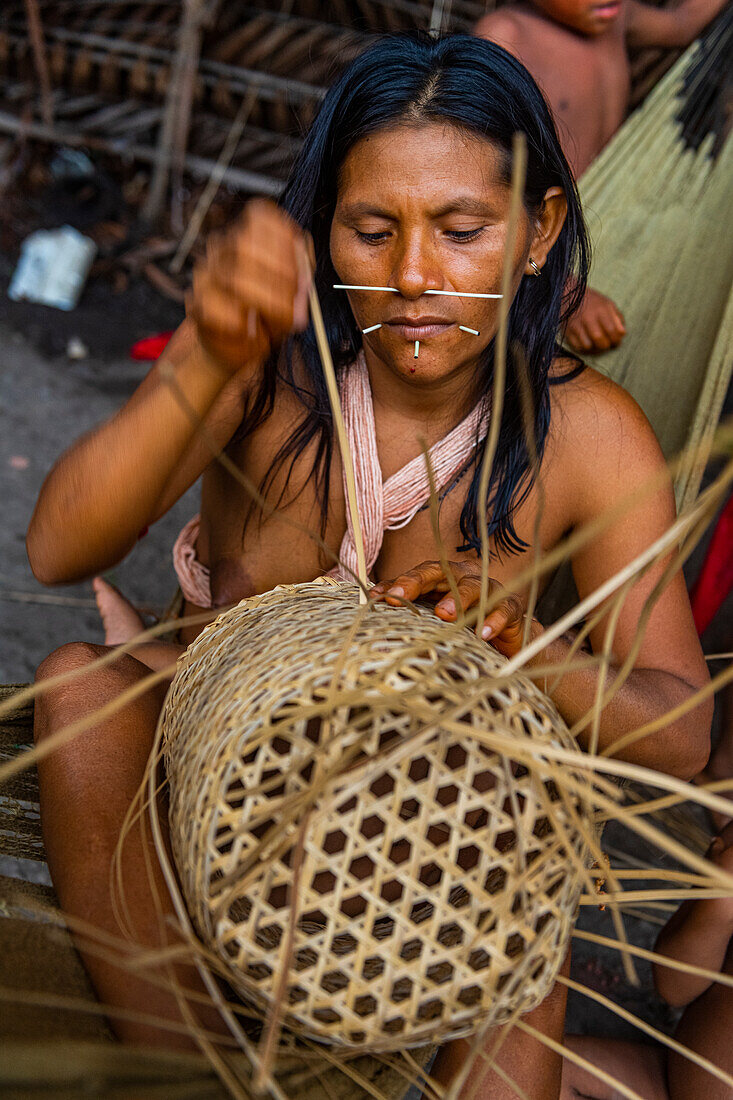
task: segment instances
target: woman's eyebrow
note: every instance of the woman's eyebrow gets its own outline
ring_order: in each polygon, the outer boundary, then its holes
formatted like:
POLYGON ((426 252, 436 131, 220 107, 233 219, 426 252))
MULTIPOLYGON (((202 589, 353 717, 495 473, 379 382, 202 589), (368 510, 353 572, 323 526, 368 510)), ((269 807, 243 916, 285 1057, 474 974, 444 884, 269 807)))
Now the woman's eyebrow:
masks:
MULTIPOLYGON (((442 218, 452 214, 467 214, 482 217, 491 217, 496 215, 496 211, 483 200, 477 196, 465 195, 458 195, 448 200, 440 206, 429 210, 429 216, 436 219, 442 218)), ((341 215, 344 219, 354 219, 362 217, 376 217, 391 221, 398 221, 398 216, 370 202, 354 202, 343 205, 341 215)))
POLYGON ((379 207, 367 202, 355 202, 348 204, 344 204, 341 212, 341 216, 346 219, 372 216, 392 221, 397 221, 396 216, 379 207))
POLYGON ((492 216, 497 213, 483 200, 475 196, 467 195, 453 197, 442 206, 431 211, 431 216, 435 218, 445 217, 451 214, 460 213, 482 216, 492 216))

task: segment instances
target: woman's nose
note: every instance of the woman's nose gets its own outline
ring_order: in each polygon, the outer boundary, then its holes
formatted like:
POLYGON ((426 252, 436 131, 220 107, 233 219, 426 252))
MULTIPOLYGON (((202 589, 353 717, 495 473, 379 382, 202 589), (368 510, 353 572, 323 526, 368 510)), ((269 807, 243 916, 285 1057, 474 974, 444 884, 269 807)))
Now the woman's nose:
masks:
POLYGON ((409 299, 416 299, 428 289, 442 289, 443 278, 431 250, 422 240, 412 240, 404 243, 400 248, 392 274, 391 285, 395 286, 403 296, 409 299))

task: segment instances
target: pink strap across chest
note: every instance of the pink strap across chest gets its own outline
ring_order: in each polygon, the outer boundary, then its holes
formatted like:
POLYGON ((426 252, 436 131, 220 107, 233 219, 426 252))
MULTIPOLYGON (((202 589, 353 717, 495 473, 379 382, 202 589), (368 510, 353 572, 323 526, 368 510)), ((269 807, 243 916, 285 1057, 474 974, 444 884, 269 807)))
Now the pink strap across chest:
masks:
MULTIPOLYGON (((354 460, 357 498, 365 545, 367 568, 370 573, 379 555, 385 531, 403 528, 429 500, 430 486, 424 456, 419 455, 383 482, 377 447, 376 431, 369 378, 364 355, 360 354, 341 380, 340 393, 345 424, 354 460)), ((486 434, 488 418, 485 413, 486 405, 481 401, 449 434, 430 448, 429 454, 437 491, 441 491, 459 474, 477 444, 486 434)), ((183 594, 191 602, 202 607, 212 607, 209 570, 197 560, 196 551, 200 517, 196 515, 184 528, 176 541, 173 552, 173 562, 183 594)), ((351 517, 340 548, 340 564, 330 571, 330 575, 343 579, 351 579, 357 570, 357 560, 351 517)))
MULTIPOLYGON (((364 357, 361 353, 348 371, 340 390, 343 413, 354 462, 358 508, 363 530, 367 568, 370 573, 379 555, 385 531, 403 528, 429 500, 430 487, 426 463, 423 454, 417 456, 384 482, 377 449, 376 431, 369 377, 364 357)), ((438 494, 461 471, 476 445, 487 433, 488 419, 483 401, 445 437, 430 448, 429 457, 438 494)), ((345 579, 350 576, 343 566, 357 573, 357 560, 351 516, 340 549, 341 566, 331 573, 345 579)))

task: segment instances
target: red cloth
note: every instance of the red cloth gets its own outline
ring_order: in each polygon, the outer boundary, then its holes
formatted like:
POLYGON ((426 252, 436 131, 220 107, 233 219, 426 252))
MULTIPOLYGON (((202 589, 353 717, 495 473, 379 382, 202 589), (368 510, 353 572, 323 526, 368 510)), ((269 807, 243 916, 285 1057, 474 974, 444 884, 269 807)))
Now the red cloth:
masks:
POLYGON ((173 331, 162 333, 138 340, 131 348, 129 354, 132 359, 139 360, 155 360, 160 356, 172 337, 173 331))
POLYGON ((733 494, 731 494, 718 520, 699 576, 691 593, 691 599, 694 619, 698 634, 702 635, 733 587, 733 494))

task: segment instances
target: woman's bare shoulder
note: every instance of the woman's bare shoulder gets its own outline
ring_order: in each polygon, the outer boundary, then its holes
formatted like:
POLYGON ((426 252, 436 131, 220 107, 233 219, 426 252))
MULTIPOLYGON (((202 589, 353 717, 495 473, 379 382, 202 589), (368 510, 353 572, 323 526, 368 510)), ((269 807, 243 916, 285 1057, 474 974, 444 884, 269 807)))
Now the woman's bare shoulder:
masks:
POLYGON ((589 366, 577 370, 578 364, 570 360, 558 360, 553 366, 551 377, 553 383, 550 388, 551 408, 551 433, 558 444, 566 443, 572 445, 594 441, 608 446, 648 442, 659 446, 650 423, 640 406, 624 388, 607 376, 589 366))
POLYGON ((574 487, 580 498, 613 499, 661 475, 665 462, 659 443, 645 414, 633 397, 616 382, 589 366, 573 375, 574 363, 561 359, 553 369, 553 384, 551 388, 551 421, 548 442, 548 455, 552 467, 568 487, 574 487))

